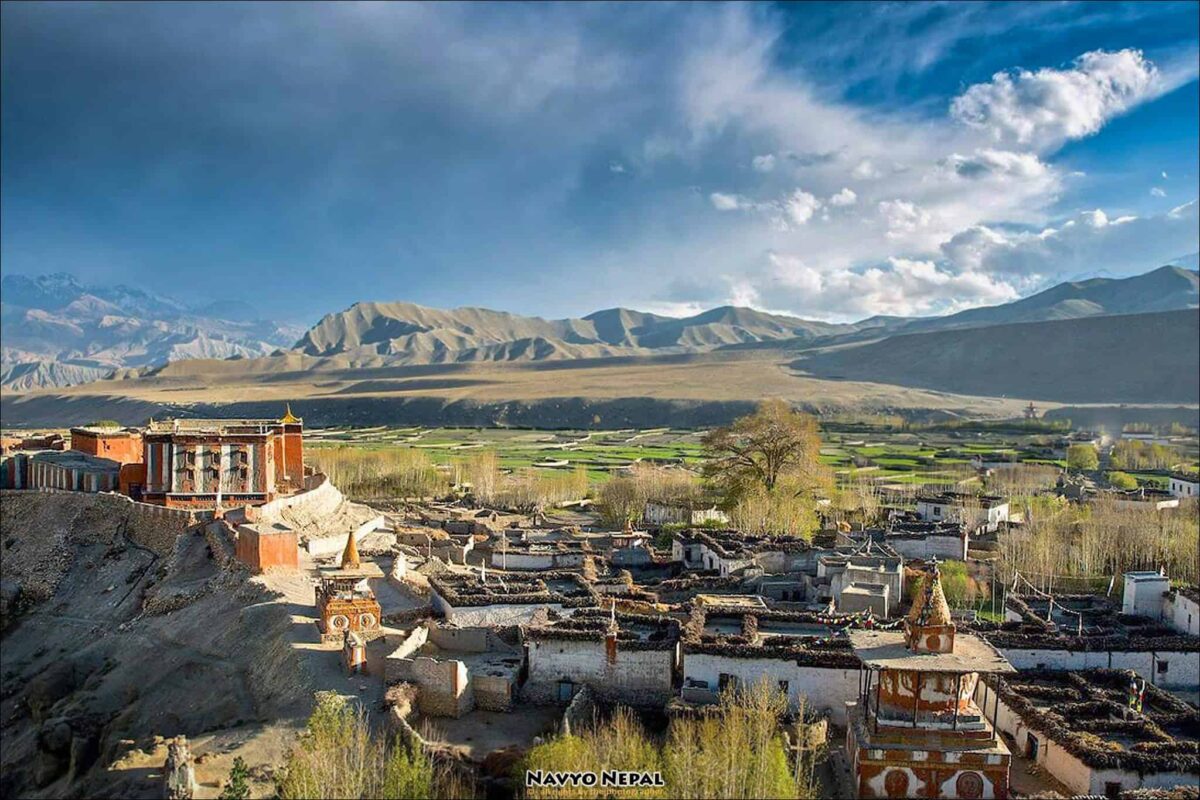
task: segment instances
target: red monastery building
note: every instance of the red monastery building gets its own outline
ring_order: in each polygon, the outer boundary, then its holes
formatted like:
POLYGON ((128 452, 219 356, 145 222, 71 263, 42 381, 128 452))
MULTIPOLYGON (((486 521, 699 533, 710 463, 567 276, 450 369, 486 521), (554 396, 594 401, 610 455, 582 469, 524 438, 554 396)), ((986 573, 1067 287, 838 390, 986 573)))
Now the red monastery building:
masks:
POLYGON ((859 798, 1007 798, 1010 753, 995 731, 995 705, 990 720, 973 698, 980 674, 1016 672, 1006 659, 987 642, 970 634, 958 634, 943 592, 935 562, 904 625, 904 631, 861 630, 850 632, 851 643, 863 666, 858 700, 848 704, 847 749, 859 798))
POLYGON ((217 506, 258 505, 303 488, 304 478, 303 453, 303 420, 292 415, 289 407, 282 419, 178 419, 160 422, 152 421, 143 436, 146 477, 141 497, 144 501, 174 507, 212 508, 217 506))

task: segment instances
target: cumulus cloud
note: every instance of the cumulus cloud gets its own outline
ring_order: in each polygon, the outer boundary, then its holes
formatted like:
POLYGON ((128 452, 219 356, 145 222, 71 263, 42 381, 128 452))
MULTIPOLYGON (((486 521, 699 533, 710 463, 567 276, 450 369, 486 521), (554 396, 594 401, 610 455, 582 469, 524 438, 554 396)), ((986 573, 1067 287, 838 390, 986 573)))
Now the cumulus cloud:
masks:
POLYGON ((762 173, 768 173, 774 170, 776 165, 776 157, 772 154, 767 154, 754 157, 752 161, 752 166, 755 171, 762 173))
POLYGON ((784 203, 784 209, 790 222, 795 225, 804 225, 811 219, 815 211, 821 207, 822 203, 812 194, 797 188, 784 203))
POLYGON ((1105 271, 1127 273, 1131 267, 1150 268, 1196 246, 1198 217, 1196 200, 1161 215, 1146 217, 1125 215, 1112 218, 1101 209, 1083 212, 1057 226, 1035 231, 1008 231, 984 225, 976 225, 959 232, 941 246, 942 255, 954 268, 1008 276, 1022 285, 1031 285, 1044 278, 1065 273, 1105 271))
POLYGON ((738 194, 716 192, 710 193, 710 202, 717 211, 740 211, 755 212, 764 216, 773 228, 778 231, 788 231, 808 223, 824 205, 815 195, 797 187, 792 193, 778 200, 756 201, 738 194))
POLYGON ((1149 191, 1152 196, 1162 198, 1166 197, 1166 192, 1162 188, 1158 187, 1152 187, 1149 191))
POLYGON ((851 188, 845 187, 831 196, 828 201, 830 205, 840 207, 853 206, 857 201, 857 195, 851 188))
POLYGON ((951 115, 969 126, 987 131, 996 141, 1010 141, 1042 147, 1050 147, 1094 134, 1109 120, 1162 93, 1167 86, 1157 67, 1138 50, 1125 49, 1114 52, 1098 50, 1082 54, 1066 69, 1043 68, 1033 71, 1023 69, 996 73, 989 82, 973 85, 951 102, 951 115))
POLYGON ((1019 296, 1013 286, 978 271, 951 271, 928 260, 891 258, 882 264, 861 270, 847 269, 823 270, 815 268, 794 255, 773 252, 768 254, 766 267, 753 285, 744 284, 739 288, 743 295, 751 294, 756 298, 769 297, 773 306, 782 306, 810 316, 827 316, 831 308, 849 316, 862 317, 878 314, 909 316, 936 313, 948 313, 970 307, 1006 302, 1019 296))
POLYGON ((609 162, 609 171, 616 174, 622 174, 627 172, 627 169, 623 163, 614 160, 609 162))
POLYGON ((911 202, 902 200, 881 201, 878 206, 880 214, 885 221, 888 237, 895 238, 915 232, 929 225, 931 221, 931 216, 928 211, 911 202))

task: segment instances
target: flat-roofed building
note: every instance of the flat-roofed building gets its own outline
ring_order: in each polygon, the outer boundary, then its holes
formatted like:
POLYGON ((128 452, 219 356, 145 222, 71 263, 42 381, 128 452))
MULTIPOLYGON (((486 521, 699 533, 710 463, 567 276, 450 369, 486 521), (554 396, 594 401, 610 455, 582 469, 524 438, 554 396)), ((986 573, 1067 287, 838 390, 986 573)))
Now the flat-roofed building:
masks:
POLYGON ((100 458, 74 450, 47 450, 30 454, 18 453, 9 457, 4 482, 5 488, 32 489, 57 489, 70 491, 93 492, 118 491, 119 485, 120 463, 106 458, 100 458))
POLYGON ((210 508, 219 505, 258 505, 303 488, 304 477, 302 431, 302 420, 292 415, 289 409, 282 419, 178 419, 151 423, 144 436, 146 474, 143 495, 145 501, 169 506, 210 508))
POLYGON ((145 470, 142 433, 139 429, 115 426, 89 425, 70 429, 71 449, 114 461, 120 465, 118 491, 140 501, 145 481, 145 470))

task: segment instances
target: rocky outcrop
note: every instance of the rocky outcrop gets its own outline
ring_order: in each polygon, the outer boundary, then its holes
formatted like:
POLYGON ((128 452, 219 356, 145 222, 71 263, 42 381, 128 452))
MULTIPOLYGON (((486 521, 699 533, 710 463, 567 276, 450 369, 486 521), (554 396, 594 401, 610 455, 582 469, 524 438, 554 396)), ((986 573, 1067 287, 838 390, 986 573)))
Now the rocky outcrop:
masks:
POLYGON ((194 767, 186 736, 180 736, 171 741, 168 746, 167 756, 163 772, 163 795, 166 800, 192 800, 196 789, 194 767))

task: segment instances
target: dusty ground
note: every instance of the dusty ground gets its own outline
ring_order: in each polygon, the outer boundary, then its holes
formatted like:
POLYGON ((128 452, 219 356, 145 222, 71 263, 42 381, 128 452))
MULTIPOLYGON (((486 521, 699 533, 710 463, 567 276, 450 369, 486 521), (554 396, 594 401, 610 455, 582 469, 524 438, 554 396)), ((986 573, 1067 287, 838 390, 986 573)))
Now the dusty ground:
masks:
POLYGON ((464 402, 479 404, 540 403, 547 415, 559 413, 566 400, 584 397, 588 402, 622 401, 622 407, 664 401, 695 405, 756 401, 777 396, 812 408, 877 410, 948 409, 980 416, 1014 416, 1026 401, 1015 398, 971 396, 858 380, 823 379, 803 374, 791 366, 796 353, 768 349, 667 357, 522 363, 480 363, 350 369, 344 361, 295 356, 235 361, 193 360, 171 364, 153 375, 135 379, 99 381, 77 387, 14 395, 4 401, 5 416, 17 424, 38 424, 50 415, 59 420, 82 414, 131 415, 140 419, 154 412, 155 405, 177 407, 198 404, 305 402, 306 415, 328 406, 323 416, 346 416, 341 424, 367 424, 381 413, 396 413, 399 405, 380 407, 359 401, 420 401, 422 409, 464 402))
POLYGON ((472 760, 481 761, 488 753, 512 746, 524 748, 531 746, 534 738, 554 731, 562 719, 562 710, 557 707, 535 707, 523 706, 517 711, 509 713, 475 710, 457 719, 419 716, 413 723, 415 729, 427 740, 455 751, 472 760))
MULTIPOLYGON (((202 536, 186 536, 169 559, 129 545, 112 526, 83 514, 56 514, 62 495, 23 493, 16 503, 6 496, 0 520, 4 530, 3 578, 33 587, 50 587, 50 597, 28 609, 3 633, 0 666, 0 795, 28 797, 91 796, 159 797, 166 739, 185 734, 198 761, 199 798, 216 797, 235 756, 241 755, 252 769, 256 796, 271 796, 273 765, 279 765, 310 711, 315 690, 331 690, 358 698, 371 713, 380 710, 383 698, 382 662, 389 645, 381 637, 368 648, 368 675, 348 677, 341 667, 340 647, 320 645, 314 614, 314 565, 304 554, 301 572, 275 572, 258 577, 219 568, 202 536), (174 610, 160 614, 143 613, 145 602, 174 610)), ((409 608, 420 600, 379 580, 376 587, 385 612, 409 608)))

